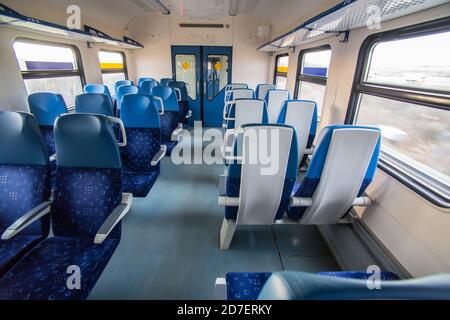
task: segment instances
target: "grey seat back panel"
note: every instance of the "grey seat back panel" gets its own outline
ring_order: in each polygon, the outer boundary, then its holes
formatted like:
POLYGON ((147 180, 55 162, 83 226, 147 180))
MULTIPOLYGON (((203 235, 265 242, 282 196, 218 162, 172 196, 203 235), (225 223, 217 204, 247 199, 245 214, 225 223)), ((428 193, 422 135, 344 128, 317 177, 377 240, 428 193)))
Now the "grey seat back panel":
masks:
POLYGON ((252 100, 246 99, 244 100, 237 100, 235 104, 235 129, 240 128, 242 125, 252 123, 261 123, 263 118, 264 106, 265 102, 261 100, 252 100))
POLYGON ((268 96, 268 100, 267 104, 268 112, 269 123, 276 123, 284 102, 285 101, 289 99, 289 93, 288 91, 280 90, 272 90, 274 91, 269 91, 268 96))

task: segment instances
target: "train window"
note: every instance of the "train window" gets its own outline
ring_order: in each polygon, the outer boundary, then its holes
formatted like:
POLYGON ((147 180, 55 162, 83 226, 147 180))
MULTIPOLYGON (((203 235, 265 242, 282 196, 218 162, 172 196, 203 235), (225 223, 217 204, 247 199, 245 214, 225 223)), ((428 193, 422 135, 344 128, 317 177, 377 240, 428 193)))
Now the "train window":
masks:
POLYGON ((38 42, 33 40, 25 39, 19 39, 14 42, 13 46, 27 90, 28 94, 45 91, 58 93, 62 94, 68 106, 73 106, 75 103, 75 97, 82 92, 82 87, 84 83, 84 78, 79 51, 76 47, 57 43, 38 42))
POLYGON ((331 56, 331 49, 328 45, 323 47, 301 50, 299 57, 295 94, 298 99, 315 101, 317 103, 319 116, 321 116, 325 94, 328 72, 331 56))
POLYGON ((275 66, 274 79, 274 83, 277 89, 287 89, 288 63, 289 65, 289 54, 285 54, 277 55, 276 58, 275 66))
POLYGON ((450 203, 450 129, 450 47, 450 32, 447 24, 446 29, 416 31, 410 34, 394 33, 387 33, 369 38, 363 46, 360 57, 359 78, 355 80, 354 96, 349 109, 351 119, 355 124, 376 125, 381 129, 383 138, 380 165, 395 175, 400 174, 406 182, 426 196, 428 195, 439 204, 450 203))
POLYGON ((127 72, 125 55, 123 52, 115 51, 100 50, 98 56, 99 54, 100 67, 102 75, 103 82, 109 89, 112 95, 115 95, 115 83, 120 80, 124 80, 127 79, 127 72))
POLYGON ((196 100, 196 96, 197 92, 196 87, 197 76, 196 71, 197 70, 196 63, 196 56, 187 54, 178 54, 175 56, 176 76, 176 81, 183 81, 189 85, 189 93, 188 91, 189 96, 192 100, 196 100))

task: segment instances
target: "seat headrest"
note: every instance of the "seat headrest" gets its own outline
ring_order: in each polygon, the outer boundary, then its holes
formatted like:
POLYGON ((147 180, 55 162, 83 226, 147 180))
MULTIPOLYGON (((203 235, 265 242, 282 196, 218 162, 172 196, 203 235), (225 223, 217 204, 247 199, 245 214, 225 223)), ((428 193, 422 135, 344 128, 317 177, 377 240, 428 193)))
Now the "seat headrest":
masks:
POLYGON ((46 92, 32 93, 28 98, 29 105, 31 113, 33 113, 37 120, 40 125, 53 126, 56 118, 60 115, 68 112, 67 107, 61 94, 46 92))
POLYGON ((0 125, 1 129, 0 140, 0 164, 19 165, 49 165, 49 159, 47 149, 36 119, 32 115, 28 113, 9 111, 0 111, 0 125))
POLYGON ((84 86, 84 92, 87 93, 95 93, 104 94, 108 96, 109 97, 111 97, 110 91, 106 85, 98 84, 88 84, 84 86))
POLYGON ((181 100, 184 101, 188 101, 188 95, 187 86, 185 82, 181 81, 170 81, 168 85, 169 87, 173 88, 177 88, 180 90, 181 94, 181 100))
POLYGON ((268 91, 270 90, 274 90, 275 89, 275 85, 273 84, 258 84, 256 90, 256 98, 258 99, 262 99, 264 100, 268 91))
POLYGON ((154 80, 146 80, 141 83, 141 93, 144 94, 150 94, 152 93, 152 89, 158 85, 158 81, 154 80))
POLYGON ((121 111, 120 116, 126 128, 160 128, 160 120, 157 108, 154 101, 153 102, 153 97, 148 95, 137 94, 135 95, 128 95, 124 96, 122 100, 121 111))
POLYGON ((138 79, 138 86, 140 87, 144 81, 156 81, 152 78, 148 77, 142 77, 138 79))
POLYGON ((118 89, 118 93, 122 95, 129 94, 137 94, 139 91, 139 87, 132 85, 121 85, 118 89))
POLYGON ((55 139, 57 159, 57 165, 64 167, 99 168, 121 168, 121 160, 117 140, 113 128, 112 123, 105 115, 81 114, 66 114, 58 117, 55 123, 55 139))
POLYGON ((317 147, 312 157, 310 167, 308 168, 307 175, 309 178, 313 178, 320 179, 325 163, 327 157, 328 151, 333 134, 334 131, 343 129, 348 130, 358 130, 362 129, 375 131, 379 133, 379 137, 366 173, 365 178, 369 179, 373 177, 375 173, 378 161, 381 143, 381 131, 379 128, 371 126, 340 125, 331 125, 324 128, 321 132, 317 143, 317 147))
POLYGON ((75 104, 75 109, 77 113, 85 113, 102 114, 108 116, 114 116, 110 98, 106 94, 94 93, 84 93, 76 97, 75 104))
POLYGON ((117 91, 118 87, 125 85, 133 85, 133 81, 129 80, 118 80, 120 81, 116 81, 115 86, 115 87, 117 91))
POLYGON ((160 81, 160 85, 164 86, 168 86, 168 84, 172 81, 174 80, 171 78, 161 78, 160 81))

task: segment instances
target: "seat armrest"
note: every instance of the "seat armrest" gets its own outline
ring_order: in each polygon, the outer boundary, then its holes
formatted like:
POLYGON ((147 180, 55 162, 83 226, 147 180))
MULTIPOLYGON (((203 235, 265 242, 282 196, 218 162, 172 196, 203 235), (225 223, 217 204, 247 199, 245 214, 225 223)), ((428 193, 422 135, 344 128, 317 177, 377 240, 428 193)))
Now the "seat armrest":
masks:
POLYGON ((115 208, 104 222, 97 233, 94 240, 94 244, 102 244, 103 242, 114 228, 122 219, 129 211, 131 207, 133 196, 131 193, 122 193, 122 203, 115 208))
POLYGON ((171 138, 172 141, 178 141, 178 135, 183 131, 183 127, 179 125, 172 133, 171 138))
POLYGON ((239 197, 235 197, 219 196, 218 198, 218 202, 219 206, 234 207, 238 207, 240 198, 239 197))
POLYGON ((192 117, 192 110, 188 110, 187 114, 186 114, 185 118, 188 119, 192 117))
POLYGON ((42 203, 32 209, 16 221, 10 226, 5 230, 1 237, 2 240, 9 240, 21 231, 34 222, 40 218, 44 216, 50 212, 52 201, 50 200, 42 203))
POLYGON ((151 162, 151 166, 156 166, 165 156, 167 152, 167 147, 166 145, 162 145, 161 144, 160 149, 157 154, 156 153, 151 162))
MULTIPOLYGON (((311 207, 313 204, 313 200, 314 199, 310 198, 292 197, 290 200, 290 206, 293 207, 311 207)), ((363 197, 358 197, 353 200, 352 206, 356 206, 367 207, 371 206, 373 204, 373 200, 370 197, 366 196, 361 196, 363 197)))
POLYGON ((56 159, 56 153, 52 155, 49 157, 50 162, 56 161, 57 157, 56 159))
POLYGON ((306 155, 311 155, 313 154, 315 149, 313 148, 315 147, 312 147, 305 150, 305 152, 306 155))
POLYGON ((226 279, 221 277, 217 278, 216 277, 214 292, 214 299, 217 300, 227 300, 227 286, 226 279))

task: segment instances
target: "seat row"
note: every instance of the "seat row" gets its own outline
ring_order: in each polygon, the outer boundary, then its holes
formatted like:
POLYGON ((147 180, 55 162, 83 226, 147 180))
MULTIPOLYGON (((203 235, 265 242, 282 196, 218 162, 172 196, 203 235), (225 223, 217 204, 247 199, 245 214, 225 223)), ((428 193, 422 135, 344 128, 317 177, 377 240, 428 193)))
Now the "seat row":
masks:
POLYGON ((56 171, 54 193, 51 192, 51 167, 48 152, 36 118, 30 113, 0 111, 0 125, 2 132, 0 139, 0 300, 6 299, 19 300, 86 299, 119 243, 121 236, 121 221, 131 207, 132 194, 123 193, 124 183, 121 155, 110 118, 102 115, 84 114, 65 114, 58 116, 54 124, 54 134, 56 145, 56 171))
MULTIPOLYGON (((122 107, 121 118, 112 118, 105 94, 81 94, 76 99, 76 113, 101 114, 107 116, 116 134, 117 140, 120 141, 120 152, 123 164, 124 190, 138 197, 144 197, 148 194, 160 173, 160 161, 166 154, 168 148, 167 144, 173 145, 174 141, 166 142, 162 139, 164 131, 158 112, 156 103, 152 96, 139 94, 125 95, 122 99, 122 107)), ((37 119, 45 140, 49 154, 55 155, 55 148, 54 124, 59 115, 67 114, 67 109, 61 96, 53 93, 36 93, 29 96, 30 109, 37 119)), ((53 172, 55 174, 55 157, 52 156, 53 172)))

